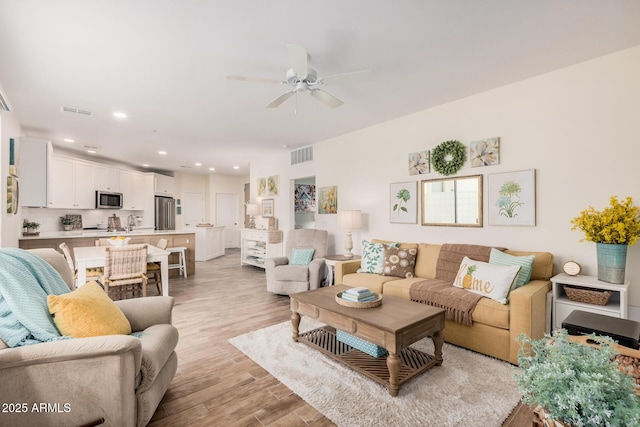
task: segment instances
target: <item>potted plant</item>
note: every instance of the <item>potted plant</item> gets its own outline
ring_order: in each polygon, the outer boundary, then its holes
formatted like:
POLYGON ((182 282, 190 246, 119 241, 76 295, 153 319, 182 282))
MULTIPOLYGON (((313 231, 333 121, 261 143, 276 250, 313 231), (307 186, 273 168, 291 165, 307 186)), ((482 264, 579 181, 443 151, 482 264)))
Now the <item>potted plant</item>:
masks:
POLYGON ((562 329, 539 340, 533 340, 521 334, 519 338, 521 349, 518 356, 519 367, 515 375, 520 390, 523 394, 523 402, 532 405, 540 405, 548 417, 548 426, 562 425, 576 427, 625 426, 640 425, 640 399, 634 393, 637 387, 632 376, 620 370, 617 362, 612 359, 616 353, 612 338, 593 335, 589 338, 600 345, 593 346, 571 341, 566 330, 562 329))
POLYGON ((39 228, 40 224, 36 222, 29 221, 26 217, 23 221, 23 234, 24 236, 31 235, 39 235, 39 232, 36 230, 39 228))
POLYGON ((69 231, 73 229, 73 224, 74 222, 72 218, 67 216, 63 216, 65 217, 60 217, 60 221, 63 226, 63 228, 65 231, 69 231))
POLYGON ((596 243, 598 263, 598 279, 606 282, 620 284, 624 282, 626 263, 627 247, 636 243, 640 237, 640 209, 633 205, 633 200, 630 196, 620 202, 616 196, 612 196, 608 207, 599 212, 591 206, 581 212, 579 216, 571 220, 573 230, 580 229, 586 235, 581 241, 587 240, 596 243))

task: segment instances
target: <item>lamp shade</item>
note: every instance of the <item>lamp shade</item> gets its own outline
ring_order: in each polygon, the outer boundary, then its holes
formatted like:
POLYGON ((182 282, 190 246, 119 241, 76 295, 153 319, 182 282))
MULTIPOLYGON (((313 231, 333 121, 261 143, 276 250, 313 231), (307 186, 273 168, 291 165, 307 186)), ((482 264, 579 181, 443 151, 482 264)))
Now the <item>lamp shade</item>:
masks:
POLYGON ((338 216, 339 226, 341 229, 352 230, 361 228, 361 210, 346 210, 344 211, 339 211, 338 216))
POLYGON ((246 214, 249 215, 257 215, 260 213, 259 206, 258 204, 247 204, 246 207, 246 214))

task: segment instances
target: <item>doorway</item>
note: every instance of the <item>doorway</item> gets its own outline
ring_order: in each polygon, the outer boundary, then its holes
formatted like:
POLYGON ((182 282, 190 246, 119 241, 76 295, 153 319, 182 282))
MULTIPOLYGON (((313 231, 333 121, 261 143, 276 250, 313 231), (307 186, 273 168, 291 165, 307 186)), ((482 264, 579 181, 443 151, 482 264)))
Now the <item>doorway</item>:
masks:
POLYGON ((216 193, 216 218, 217 226, 224 226, 224 248, 238 248, 240 245, 240 228, 238 224, 239 220, 239 194, 234 194, 216 193))
POLYGON ((316 197, 316 193, 315 176, 309 177, 295 179, 293 187, 294 195, 294 228, 299 229, 306 228, 311 229, 315 229, 316 197))

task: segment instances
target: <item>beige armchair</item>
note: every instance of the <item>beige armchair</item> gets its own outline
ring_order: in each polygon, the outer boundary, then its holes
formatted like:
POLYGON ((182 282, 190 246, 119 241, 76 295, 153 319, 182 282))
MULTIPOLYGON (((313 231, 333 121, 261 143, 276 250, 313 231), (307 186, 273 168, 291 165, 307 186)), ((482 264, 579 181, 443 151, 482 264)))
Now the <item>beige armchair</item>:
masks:
MULTIPOLYGON (((9 348, 0 339, 0 402, 26 405, 21 412, 11 411, 0 414, 0 424, 14 426, 93 425, 102 419, 108 426, 143 426, 148 423, 172 380, 177 368, 177 357, 174 350, 178 341, 178 331, 171 323, 173 297, 157 296, 115 302, 130 322, 132 331, 140 332, 140 337, 118 335, 62 340, 13 348, 9 348), (39 411, 33 409, 46 408, 39 411)), ((63 256, 53 249, 36 249, 30 251, 49 262, 61 275, 69 287, 73 288, 73 278, 63 256)))
POLYGON ((267 284, 267 290, 277 294, 286 295, 318 288, 321 284, 326 275, 325 257, 328 249, 328 232, 324 230, 306 229, 296 229, 288 232, 285 244, 285 256, 266 259, 265 265, 267 284), (292 251, 301 249, 313 249, 312 259, 308 265, 292 265, 292 251))

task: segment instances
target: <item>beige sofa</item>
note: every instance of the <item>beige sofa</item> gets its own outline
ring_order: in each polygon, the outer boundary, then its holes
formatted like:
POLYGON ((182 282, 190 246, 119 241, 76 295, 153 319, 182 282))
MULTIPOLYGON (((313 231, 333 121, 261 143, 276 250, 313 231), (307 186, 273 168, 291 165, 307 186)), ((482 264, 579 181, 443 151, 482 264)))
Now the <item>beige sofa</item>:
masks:
MULTIPOLYGON (((93 425, 102 418, 107 426, 143 426, 148 423, 165 393, 177 369, 177 357, 174 350, 178 341, 178 330, 170 324, 174 301, 172 297, 157 296, 115 302, 130 322, 133 331, 142 331, 140 338, 126 335, 118 335, 73 339, 9 348, 0 339, 0 402, 10 405, 0 415, 0 424, 15 426, 70 426, 93 425)), ((30 251, 49 262, 60 274, 69 287, 73 287, 73 278, 64 257, 53 249, 36 249, 30 251)))
MULTIPOLYGON (((504 305, 488 298, 482 298, 473 312, 473 323, 470 327, 447 319, 444 334, 446 341, 466 348, 516 364, 519 347, 516 338, 522 333, 535 339, 542 338, 547 328, 546 304, 547 294, 551 288, 550 278, 554 275, 553 254, 546 252, 530 252, 506 250, 505 252, 516 256, 535 255, 531 279, 527 284, 512 291, 509 297, 509 304, 504 305)), ((335 283, 350 286, 364 286, 375 292, 410 299, 410 285, 426 279, 435 279, 439 256, 442 245, 422 243, 400 243, 400 247, 417 249, 415 278, 404 278, 368 273, 357 273, 361 261, 338 262, 335 267, 335 283)), ((389 243, 387 241, 373 240, 373 242, 389 243)))

